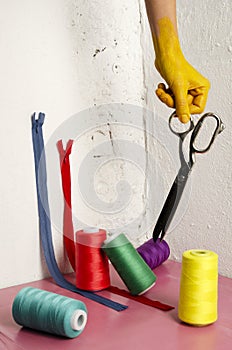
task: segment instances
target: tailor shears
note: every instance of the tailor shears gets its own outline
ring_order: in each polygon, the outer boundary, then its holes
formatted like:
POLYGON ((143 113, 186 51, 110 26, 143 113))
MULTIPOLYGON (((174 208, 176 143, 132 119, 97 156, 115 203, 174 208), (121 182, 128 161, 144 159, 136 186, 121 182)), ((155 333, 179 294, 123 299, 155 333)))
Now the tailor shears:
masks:
POLYGON ((195 162, 195 154, 200 153, 204 153, 208 151, 211 147, 217 135, 223 131, 225 127, 223 123, 220 118, 216 115, 212 113, 207 113, 200 117, 195 126, 192 117, 187 125, 187 130, 181 132, 176 130, 173 125, 174 121, 176 121, 181 124, 176 117, 175 111, 169 118, 169 127, 172 132, 179 137, 179 154, 181 166, 175 179, 170 190, 166 200, 159 216, 157 222, 153 231, 153 239, 155 242, 158 238, 163 239, 172 220, 176 211, 189 176, 192 168, 195 162), (209 119, 213 120, 215 124, 212 133, 211 137, 208 144, 204 148, 199 148, 195 145, 196 139, 201 128, 209 119), (187 135, 192 132, 189 144, 189 149, 188 160, 185 159, 183 147, 183 143, 187 135))

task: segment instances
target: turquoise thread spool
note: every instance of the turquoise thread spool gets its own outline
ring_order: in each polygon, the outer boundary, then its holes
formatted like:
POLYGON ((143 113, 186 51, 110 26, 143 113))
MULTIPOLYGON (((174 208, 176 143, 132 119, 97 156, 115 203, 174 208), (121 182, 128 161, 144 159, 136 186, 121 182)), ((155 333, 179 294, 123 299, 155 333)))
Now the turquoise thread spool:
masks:
POLYGON ((102 248, 108 257, 118 273, 126 285, 132 295, 140 295, 144 293, 148 290, 155 284, 156 280, 156 276, 150 268, 145 262, 124 234, 120 234, 118 235, 114 235, 108 238, 103 244, 102 248))
POLYGON ((70 338, 74 338, 80 335, 84 329, 87 321, 87 310, 85 305, 83 302, 60 295, 35 288, 27 287, 20 290, 20 291, 15 298, 12 307, 12 316, 17 324, 33 329, 70 338))

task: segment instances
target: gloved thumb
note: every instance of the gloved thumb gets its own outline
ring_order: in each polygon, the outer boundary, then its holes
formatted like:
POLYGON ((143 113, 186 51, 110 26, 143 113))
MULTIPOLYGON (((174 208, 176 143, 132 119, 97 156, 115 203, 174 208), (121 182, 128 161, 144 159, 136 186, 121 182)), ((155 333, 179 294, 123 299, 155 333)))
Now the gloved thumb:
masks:
POLYGON ((187 88, 183 87, 184 86, 177 85, 172 88, 173 94, 174 94, 175 102, 176 113, 179 119, 182 123, 187 123, 190 119, 190 113, 189 108, 187 95, 188 91, 187 88))

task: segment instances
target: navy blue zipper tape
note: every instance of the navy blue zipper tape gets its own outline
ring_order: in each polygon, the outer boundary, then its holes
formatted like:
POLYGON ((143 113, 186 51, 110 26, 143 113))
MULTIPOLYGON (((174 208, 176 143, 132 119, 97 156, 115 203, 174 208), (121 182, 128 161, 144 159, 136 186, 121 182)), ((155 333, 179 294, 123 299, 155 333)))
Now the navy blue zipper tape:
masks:
POLYGON ((47 266, 50 273, 55 282, 62 288, 69 290, 108 307, 120 312, 128 307, 113 301, 91 292, 80 290, 64 278, 57 264, 55 257, 52 239, 51 223, 50 221, 48 197, 47 184, 46 162, 42 127, 45 117, 45 113, 39 113, 37 120, 35 112, 32 116, 32 135, 34 156, 35 168, 36 183, 38 207, 40 235, 44 254, 47 266))

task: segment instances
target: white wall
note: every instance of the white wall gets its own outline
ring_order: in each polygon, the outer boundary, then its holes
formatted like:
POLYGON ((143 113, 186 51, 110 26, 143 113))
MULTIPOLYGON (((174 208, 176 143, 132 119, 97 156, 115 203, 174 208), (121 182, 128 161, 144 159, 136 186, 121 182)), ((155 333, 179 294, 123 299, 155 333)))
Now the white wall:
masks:
MULTIPOLYGON (((47 115, 44 131, 45 141, 49 141, 54 130, 71 116, 87 108, 117 102, 140 106, 147 104, 152 111, 155 105, 157 125, 152 126, 154 130, 160 125, 165 127, 170 111, 161 105, 154 96, 154 85, 160 80, 153 66, 154 55, 144 8, 143 0, 115 1, 87 1, 83 0, 15 1, 0 1, 0 35, 1 55, 0 74, 1 142, 0 151, 2 164, 1 179, 1 204, 0 286, 4 287, 40 278, 47 273, 40 250, 32 148, 30 128, 30 115, 35 111, 44 111, 47 115)), ((216 3, 211 7, 211 1, 196 0, 191 2, 178 1, 178 14, 181 42, 187 58, 210 79, 212 86, 206 109, 218 113, 226 124, 226 130, 218 139, 213 149, 206 156, 199 156, 191 177, 191 185, 183 202, 188 204, 187 211, 177 227, 167 236, 172 252, 172 258, 180 261, 183 250, 194 248, 207 248, 216 251, 219 255, 221 273, 231 277, 230 256, 232 241, 230 237, 231 217, 231 127, 231 99, 230 95, 232 47, 230 14, 232 5, 229 0, 216 3)), ((155 165, 148 162, 145 166, 145 173, 138 175, 138 183, 133 182, 135 198, 134 210, 141 211, 142 188, 146 188, 147 181, 158 168, 162 177, 162 192, 154 211, 158 214, 162 200, 171 183, 178 165, 166 162, 170 159, 163 143, 155 165)), ((158 151, 154 141, 134 129, 119 128, 111 131, 116 138, 122 135, 127 141, 136 143, 151 153, 158 151)), ((78 154, 109 139, 109 133, 102 128, 103 135, 94 130, 95 141, 91 144, 88 132, 79 143, 78 154)), ((114 171, 109 167, 107 171, 111 180, 116 182, 121 179, 120 170, 129 182, 135 177, 123 163, 115 166, 114 171), (111 177, 116 172, 116 178, 111 177)), ((107 228, 113 225, 107 214, 97 217, 91 216, 80 203, 82 218, 86 224, 101 224, 105 220, 107 228)), ((64 271, 68 265, 64 257, 60 232, 56 226, 53 233, 58 261, 64 271)), ((137 234, 132 233, 131 237, 136 246, 147 238, 140 229, 137 234)), ((123 211, 118 219, 122 225, 129 213, 123 211)), ((144 116, 139 116, 144 127, 150 128, 144 116)))

